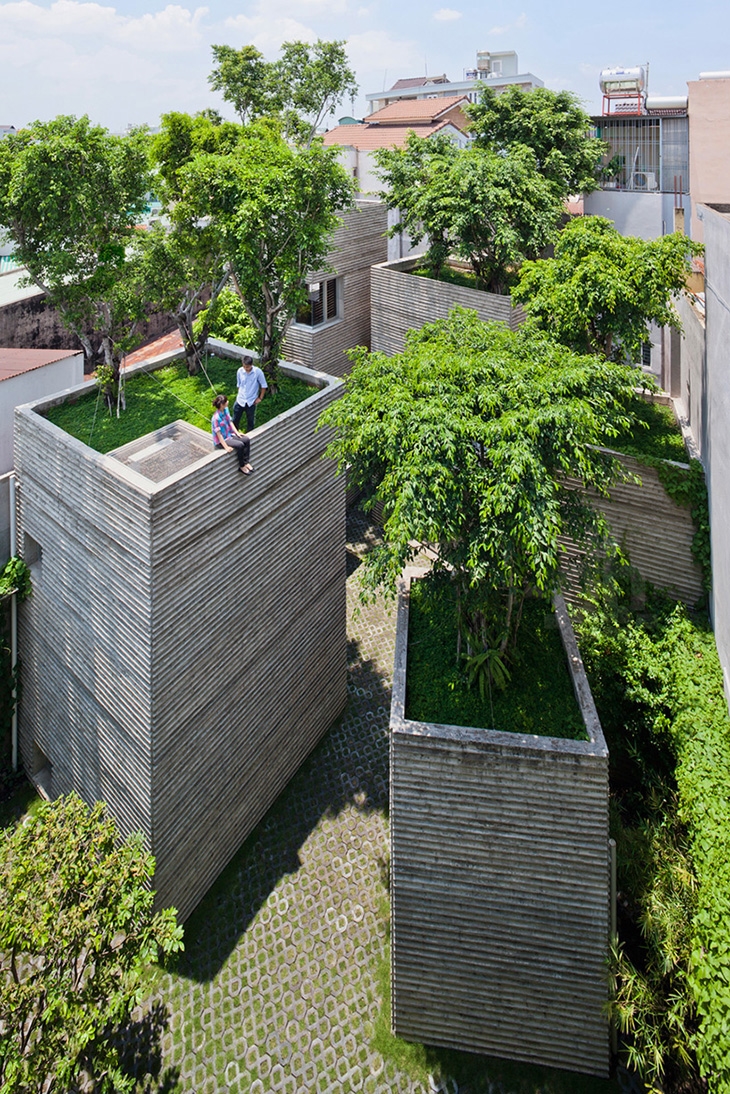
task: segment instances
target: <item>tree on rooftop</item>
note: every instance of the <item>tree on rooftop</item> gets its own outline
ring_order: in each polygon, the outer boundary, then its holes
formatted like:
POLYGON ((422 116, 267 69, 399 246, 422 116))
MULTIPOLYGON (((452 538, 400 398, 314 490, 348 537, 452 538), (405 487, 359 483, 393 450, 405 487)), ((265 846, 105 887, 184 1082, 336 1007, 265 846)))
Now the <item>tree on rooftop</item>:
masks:
POLYGON ((548 181, 537 171, 534 154, 520 145, 501 155, 485 149, 460 149, 444 134, 426 140, 410 132, 404 149, 380 149, 376 157, 387 189, 384 195, 389 207, 400 210, 401 216, 395 231, 408 231, 415 244, 427 235, 430 244, 425 258, 433 276, 439 278, 450 255, 456 255, 468 261, 485 288, 493 292, 504 292, 522 260, 536 257, 555 238, 563 204, 548 181))
POLYGON ((515 644, 524 600, 534 590, 547 597, 560 587, 561 537, 569 536, 582 545, 598 544, 605 529, 602 518, 579 492, 565 488, 565 476, 574 476, 603 494, 619 472, 617 463, 597 449, 632 421, 633 377, 628 369, 590 356, 578 356, 530 329, 514 333, 499 324, 483 324, 473 312, 455 308, 449 317, 408 333, 404 352, 393 357, 360 349, 352 353, 354 364, 344 395, 327 409, 321 421, 335 430, 327 452, 348 475, 348 482, 361 487, 384 506, 384 543, 370 552, 364 568, 366 587, 392 589, 406 564, 426 547, 436 553, 435 567, 453 576, 460 634, 474 656, 486 655, 487 663, 505 665, 515 644))
POLYGON ((519 282, 512 295, 550 336, 577 352, 599 354, 610 359, 637 361, 643 343, 648 339, 648 322, 680 328, 680 322, 672 299, 682 291, 691 272, 691 257, 701 253, 702 247, 679 232, 648 241, 621 235, 608 219, 597 217, 577 217, 567 224, 555 246, 554 258, 526 263, 521 270, 519 282))
POLYGON ((190 217, 207 218, 222 240, 225 255, 230 267, 232 283, 242 300, 258 334, 261 365, 273 381, 285 333, 298 308, 307 299, 306 274, 325 268, 332 235, 339 222, 337 213, 349 207, 352 201, 352 183, 346 171, 338 164, 336 149, 326 149, 316 140, 308 150, 291 148, 272 124, 262 122, 246 127, 234 151, 226 155, 198 154, 182 171, 190 217))
POLYGON ((309 146, 319 126, 345 97, 353 97, 357 92, 357 84, 346 54, 344 41, 328 41, 319 39, 312 45, 299 41, 283 42, 280 60, 268 63, 255 47, 248 45, 238 50, 226 45, 216 45, 212 47, 216 64, 209 78, 211 87, 222 92, 223 98, 233 104, 242 122, 246 123, 261 117, 281 116, 286 135, 296 143, 309 146))
POLYGON ((28 272, 28 281, 42 288, 68 328, 78 337, 90 365, 100 352, 106 366, 118 374, 120 355, 131 346, 134 332, 144 316, 143 304, 124 283, 127 270, 126 250, 145 204, 151 181, 147 158, 148 138, 142 129, 123 137, 113 136, 102 127, 92 125, 87 117, 60 116, 49 122, 37 122, 0 142, 0 219, 13 243, 15 256, 28 272))
POLYGON ((480 91, 479 103, 467 105, 466 111, 470 119, 470 130, 478 147, 504 154, 516 145, 529 147, 534 153, 538 171, 551 182, 561 197, 595 189, 601 160, 606 148, 603 142, 589 135, 591 122, 574 93, 566 91, 557 92, 546 88, 537 88, 527 91, 517 86, 509 86, 499 93, 485 85, 480 91))
POLYGON ((176 925, 174 909, 153 913, 153 893, 149 886, 155 862, 143 849, 141 835, 121 841, 114 823, 106 817, 101 802, 89 810, 78 797, 72 796, 41 805, 35 815, 0 833, 0 1089, 7 1092, 35 1090, 53 1094, 82 1089, 119 1093, 135 1089, 135 1079, 126 1073, 121 1063, 119 1033, 128 1024, 133 1006, 139 1001, 145 969, 160 956, 182 948, 182 928, 176 925))

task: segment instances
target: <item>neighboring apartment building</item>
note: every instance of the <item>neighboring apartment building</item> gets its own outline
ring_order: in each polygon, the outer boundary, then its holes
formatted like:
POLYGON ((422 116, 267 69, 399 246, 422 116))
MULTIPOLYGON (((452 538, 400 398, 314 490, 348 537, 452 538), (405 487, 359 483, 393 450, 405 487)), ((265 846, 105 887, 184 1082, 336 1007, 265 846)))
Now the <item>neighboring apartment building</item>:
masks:
POLYGON ((434 99, 410 99, 393 103, 370 115, 362 122, 346 121, 323 135, 325 147, 340 146, 342 150, 340 157, 342 163, 355 180, 361 193, 375 193, 383 187, 376 173, 375 151, 384 148, 403 148, 410 132, 427 139, 437 134, 447 134, 461 148, 468 143, 466 129, 468 120, 463 108, 469 103, 465 94, 434 99))
POLYGON ((702 206, 706 204, 715 207, 730 204, 730 71, 701 73, 698 80, 688 82, 689 141, 691 153, 689 172, 692 207, 691 226, 687 225, 692 238, 702 241, 704 237, 702 206))
POLYGON ((476 68, 466 70, 461 81, 449 81, 445 75, 430 78, 426 76, 398 80, 390 89, 366 94, 371 113, 376 112, 393 103, 409 100, 430 99, 465 95, 469 101, 476 102, 483 83, 499 92, 509 86, 516 85, 526 90, 544 86, 543 81, 531 73, 519 73, 518 57, 515 51, 496 52, 483 50, 477 52, 476 68))

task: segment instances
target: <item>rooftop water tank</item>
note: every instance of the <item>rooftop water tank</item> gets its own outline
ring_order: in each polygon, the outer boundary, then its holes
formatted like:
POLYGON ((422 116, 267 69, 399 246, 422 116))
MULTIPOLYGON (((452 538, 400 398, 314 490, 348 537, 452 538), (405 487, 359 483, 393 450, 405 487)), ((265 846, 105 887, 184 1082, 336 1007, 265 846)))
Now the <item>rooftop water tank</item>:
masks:
POLYGON ((699 77, 700 80, 720 79, 730 79, 730 70, 724 70, 720 71, 712 71, 700 72, 699 77))
POLYGON ((647 95, 645 102, 645 108, 649 113, 656 112, 683 112, 687 110, 688 100, 688 95, 660 96, 647 95))
POLYGON ((644 66, 627 67, 623 66, 615 66, 615 67, 603 69, 600 74, 600 88, 604 95, 609 96, 637 95, 645 90, 646 84, 646 71, 644 66))

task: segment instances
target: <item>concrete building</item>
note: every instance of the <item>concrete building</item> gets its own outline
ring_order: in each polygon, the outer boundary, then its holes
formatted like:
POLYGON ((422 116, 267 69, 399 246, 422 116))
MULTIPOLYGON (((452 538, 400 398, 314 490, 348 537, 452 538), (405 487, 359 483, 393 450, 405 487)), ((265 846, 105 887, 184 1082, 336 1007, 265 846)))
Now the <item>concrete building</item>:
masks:
MULTIPOLYGON (((156 860, 155 887, 160 905, 174 904, 185 919, 326 730, 340 714, 346 702, 345 581, 345 488, 332 463, 322 458, 329 434, 314 430, 323 408, 339 394, 340 380, 293 365, 282 368, 313 386, 311 397, 251 432, 255 475, 242 477, 228 453, 212 449, 210 433, 178 421, 103 456, 49 422, 43 410, 83 391, 78 387, 15 409, 15 465, 18 484, 17 547, 32 571, 33 595, 20 609, 19 636, 23 667, 23 691, 19 712, 20 749, 24 766, 38 787, 50 798, 75 789, 87 802, 104 799, 124 835, 141 829, 156 860)), ((234 348, 212 342, 213 352, 241 356, 234 348)))
POLYGON ((513 84, 527 90, 544 86, 544 82, 530 72, 520 73, 517 54, 513 51, 477 51, 477 63, 475 68, 466 70, 461 81, 449 81, 445 74, 435 77, 425 76, 398 80, 390 89, 366 94, 371 114, 393 103, 409 100, 430 99, 465 95, 470 102, 477 102, 483 81, 497 92, 513 84))
POLYGON ((691 150, 689 186, 692 204, 690 233, 693 239, 704 240, 704 231, 701 211, 703 205, 717 206, 730 203, 730 71, 715 73, 701 73, 698 80, 688 82, 689 141, 691 150))
POLYGON ((684 331, 672 334, 669 385, 684 424, 691 435, 704 467, 709 495, 713 582, 710 604, 716 641, 724 676, 725 692, 730 703, 730 350, 730 212, 723 202, 717 206, 699 205, 695 209, 702 224, 705 244, 705 292, 685 297, 679 302, 684 331))
POLYGON ((342 224, 335 233, 328 263, 330 270, 308 273, 309 300, 289 328, 285 343, 285 352, 288 359, 336 376, 343 376, 351 367, 345 351, 361 344, 370 347, 371 332, 370 267, 388 258, 387 211, 384 205, 376 200, 359 199, 353 209, 344 215, 342 224))
POLYGON ((328 147, 337 146, 341 148, 340 160, 355 180, 361 193, 376 193, 382 189, 382 183, 377 174, 377 166, 374 153, 381 148, 404 148, 410 131, 426 139, 438 134, 448 135, 459 147, 465 147, 468 142, 466 130, 468 120, 463 108, 469 101, 464 94, 445 97, 397 101, 372 114, 362 122, 351 122, 339 125, 324 135, 324 144, 328 147))

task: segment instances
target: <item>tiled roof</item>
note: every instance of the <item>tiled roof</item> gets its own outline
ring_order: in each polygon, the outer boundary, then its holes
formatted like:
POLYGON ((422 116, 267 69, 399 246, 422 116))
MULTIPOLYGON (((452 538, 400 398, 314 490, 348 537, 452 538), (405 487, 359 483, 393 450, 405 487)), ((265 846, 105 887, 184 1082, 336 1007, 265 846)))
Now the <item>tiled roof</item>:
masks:
POLYGON ((446 112, 461 104, 468 103, 468 98, 465 94, 456 96, 420 99, 408 99, 394 102, 368 116, 365 124, 390 123, 402 124, 410 122, 423 124, 436 121, 446 112))
POLYGON ((365 151, 383 148, 405 146, 408 134, 413 131, 420 137, 429 137, 452 123, 447 120, 434 124, 412 125, 405 124, 395 125, 381 125, 371 126, 367 124, 340 126, 334 128, 324 135, 324 144, 329 147, 334 145, 349 146, 365 151))
POLYGON ((34 349, 0 348, 0 381, 8 379, 75 355, 81 351, 77 349, 34 349))
POLYGON ((435 77, 431 77, 423 76, 411 78, 400 79, 392 86, 390 90, 397 90, 414 87, 426 86, 430 84, 442 84, 451 82, 447 78, 445 74, 435 77))

